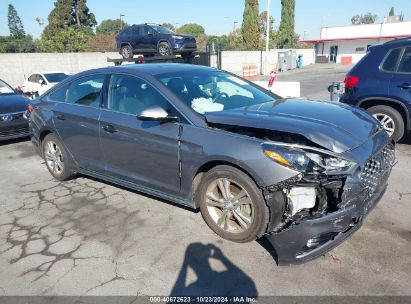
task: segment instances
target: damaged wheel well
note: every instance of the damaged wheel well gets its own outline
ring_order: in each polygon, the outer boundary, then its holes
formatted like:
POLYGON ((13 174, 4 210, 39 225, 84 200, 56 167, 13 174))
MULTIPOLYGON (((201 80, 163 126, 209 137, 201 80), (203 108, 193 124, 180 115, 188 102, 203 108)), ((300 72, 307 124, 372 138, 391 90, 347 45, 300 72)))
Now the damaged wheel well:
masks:
POLYGON ((197 190, 205 173, 218 166, 219 166, 223 165, 232 167, 237 169, 241 171, 251 178, 257 186, 258 187, 260 186, 259 185, 251 174, 245 170, 241 167, 231 162, 219 160, 213 160, 215 161, 210 161, 202 165, 197 171, 194 177, 192 184, 192 195, 193 201, 195 205, 195 208, 199 208, 198 204, 195 198, 195 194, 197 193, 197 190))

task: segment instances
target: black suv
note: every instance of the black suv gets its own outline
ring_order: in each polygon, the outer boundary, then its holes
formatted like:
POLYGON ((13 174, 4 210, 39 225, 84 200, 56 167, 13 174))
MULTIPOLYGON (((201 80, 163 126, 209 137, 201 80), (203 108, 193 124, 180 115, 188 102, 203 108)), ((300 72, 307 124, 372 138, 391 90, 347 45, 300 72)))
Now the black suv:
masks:
POLYGON ((185 57, 190 56, 192 52, 196 51, 197 47, 195 36, 178 34, 160 25, 154 24, 143 24, 141 25, 133 25, 121 31, 116 38, 118 48, 124 59, 131 59, 134 54, 138 54, 149 55, 158 54, 161 56, 168 56, 174 54, 180 54, 185 57))
POLYGON ((399 141, 404 135, 410 131, 411 91, 411 38, 406 38, 389 41, 383 44, 370 47, 369 51, 363 59, 359 62, 350 70, 345 79, 345 92, 341 99, 341 102, 358 106, 365 109, 379 121, 394 141, 399 141))

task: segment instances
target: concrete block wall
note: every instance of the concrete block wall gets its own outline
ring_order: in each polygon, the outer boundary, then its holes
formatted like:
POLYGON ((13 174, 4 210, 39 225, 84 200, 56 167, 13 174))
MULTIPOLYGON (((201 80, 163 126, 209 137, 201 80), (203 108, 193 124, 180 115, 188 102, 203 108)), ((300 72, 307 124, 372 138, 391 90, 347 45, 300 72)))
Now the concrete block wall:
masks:
POLYGON ((68 73, 77 73, 85 70, 112 65, 107 62, 107 57, 118 57, 119 53, 43 53, 21 54, 0 54, 0 79, 4 80, 14 87, 20 86, 28 75, 36 72, 51 71, 62 71, 68 73))
MULTIPOLYGON (((35 72, 54 71, 62 71, 68 73, 75 73, 94 68, 112 66, 113 64, 107 62, 107 57, 116 58, 120 57, 118 53, 43 53, 21 54, 0 54, 0 79, 4 80, 14 87, 21 86, 26 77, 35 72)), ((269 53, 258 51, 226 51, 222 52, 222 69, 241 75, 244 66, 256 65, 259 73, 266 75, 277 65, 278 51, 286 51, 284 50, 270 50, 269 53)), ((303 54, 304 58, 304 65, 313 64, 315 61, 315 54, 314 49, 298 49, 296 54, 303 54)), ((213 66, 216 66, 216 59, 214 55, 211 61, 213 66)))

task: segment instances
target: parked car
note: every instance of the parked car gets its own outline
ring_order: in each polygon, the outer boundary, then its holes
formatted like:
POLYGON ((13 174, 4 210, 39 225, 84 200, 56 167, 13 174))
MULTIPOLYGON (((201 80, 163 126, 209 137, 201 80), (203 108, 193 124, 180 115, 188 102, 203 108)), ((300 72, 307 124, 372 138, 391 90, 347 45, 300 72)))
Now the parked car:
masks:
POLYGON ((28 126, 27 115, 29 101, 25 98, 15 92, 13 88, 4 81, 0 80, 0 141, 1 141, 23 137, 29 137, 29 130, 28 126))
POLYGON ((58 83, 69 77, 69 75, 63 72, 42 72, 38 73, 34 73, 29 76, 24 82, 22 87, 20 88, 23 92, 23 93, 28 95, 34 98, 39 96, 43 94, 58 83))
POLYGON ((120 51, 120 53, 124 59, 132 59, 134 54, 151 55, 157 54, 161 56, 167 56, 175 54, 180 54, 187 57, 197 50, 196 38, 190 35, 177 34, 167 28, 157 24, 141 24, 139 25, 133 25, 122 30, 116 37, 117 46, 120 51))
POLYGON ((370 47, 368 52, 362 60, 351 69, 345 79, 345 94, 340 98, 341 102, 358 106, 365 109, 379 121, 394 141, 399 141, 404 135, 410 131, 411 125, 410 121, 411 101, 411 38, 390 41, 383 44, 370 47))
POLYGON ((235 75, 207 67, 175 64, 151 64, 103 68, 81 73, 61 83, 36 101, 30 117, 33 144, 44 159, 50 174, 60 181, 72 178, 78 172, 159 197, 195 209, 199 208, 204 219, 211 229, 221 237, 234 242, 249 242, 265 235, 275 246, 281 264, 305 261, 322 254, 354 232, 384 193, 394 160, 394 146, 379 123, 363 110, 342 104, 305 100, 283 99, 235 75))

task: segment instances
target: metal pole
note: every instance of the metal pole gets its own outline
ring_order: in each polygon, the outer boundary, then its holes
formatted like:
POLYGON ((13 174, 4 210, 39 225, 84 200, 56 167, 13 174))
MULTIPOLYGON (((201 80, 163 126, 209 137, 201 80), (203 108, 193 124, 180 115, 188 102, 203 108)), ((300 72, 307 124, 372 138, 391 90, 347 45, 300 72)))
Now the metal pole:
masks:
POLYGON ((123 26, 122 17, 126 16, 122 14, 120 14, 120 29, 123 30, 123 26))
POLYGON ((270 30, 270 0, 267 0, 267 22, 266 26, 267 30, 266 37, 266 51, 267 53, 269 52, 269 48, 270 30))

